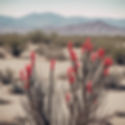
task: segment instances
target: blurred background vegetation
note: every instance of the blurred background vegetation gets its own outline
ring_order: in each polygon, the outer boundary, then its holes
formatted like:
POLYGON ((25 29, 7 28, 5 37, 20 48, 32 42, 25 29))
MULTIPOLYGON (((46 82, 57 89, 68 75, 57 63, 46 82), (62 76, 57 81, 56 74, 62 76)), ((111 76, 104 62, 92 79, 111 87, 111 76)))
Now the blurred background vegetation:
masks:
MULTIPOLYGON (((73 36, 74 35, 68 36, 63 36, 59 35, 56 33, 47 34, 41 31, 35 31, 25 34, 14 34, 16 33, 10 34, 1 34, 0 37, 0 47, 6 48, 4 49, 9 52, 13 55, 18 57, 24 50, 26 50, 28 44, 31 43, 33 44, 42 46, 43 45, 47 45, 47 47, 54 46, 57 48, 63 48, 67 46, 68 41, 72 41, 73 42, 75 47, 80 47, 80 45, 84 42, 87 37, 90 37, 96 49, 100 47, 101 47, 105 48, 106 52, 110 54, 116 61, 119 64, 124 64, 125 62, 125 37, 123 36, 114 36, 116 37, 110 36, 73 36)), ((42 50, 41 51, 42 53, 42 50)))

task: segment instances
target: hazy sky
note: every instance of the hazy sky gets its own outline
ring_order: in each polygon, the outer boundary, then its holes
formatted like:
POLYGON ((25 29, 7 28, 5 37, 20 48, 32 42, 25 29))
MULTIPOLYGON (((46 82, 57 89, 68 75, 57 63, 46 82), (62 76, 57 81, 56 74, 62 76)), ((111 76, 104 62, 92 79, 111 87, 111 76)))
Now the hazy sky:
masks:
POLYGON ((98 17, 106 17, 121 18, 125 18, 125 0, 0 0, 0 15, 6 15, 18 17, 25 15, 29 13, 36 12, 55 12, 63 15, 70 16, 79 16, 98 17))

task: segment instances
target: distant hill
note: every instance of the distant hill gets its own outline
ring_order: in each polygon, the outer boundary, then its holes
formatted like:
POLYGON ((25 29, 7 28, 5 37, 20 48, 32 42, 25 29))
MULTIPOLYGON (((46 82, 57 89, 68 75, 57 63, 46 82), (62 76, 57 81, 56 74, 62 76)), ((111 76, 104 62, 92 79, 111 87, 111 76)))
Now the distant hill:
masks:
POLYGON ((60 34, 67 35, 97 35, 95 36, 100 35, 105 35, 112 36, 116 35, 125 36, 125 27, 124 29, 122 28, 116 27, 108 24, 101 21, 92 21, 94 22, 90 22, 78 24, 66 26, 55 28, 49 28, 44 31, 51 33, 52 32, 56 32, 60 34))
POLYGON ((44 30, 47 32, 57 32, 61 34, 77 34, 82 35, 86 34, 93 35, 125 35, 125 19, 116 19, 100 18, 96 18, 78 17, 65 17, 57 14, 51 13, 34 13, 30 14, 20 18, 15 18, 4 16, 0 16, 0 33, 6 33, 13 32, 24 33, 30 31, 39 29, 40 30, 44 30))

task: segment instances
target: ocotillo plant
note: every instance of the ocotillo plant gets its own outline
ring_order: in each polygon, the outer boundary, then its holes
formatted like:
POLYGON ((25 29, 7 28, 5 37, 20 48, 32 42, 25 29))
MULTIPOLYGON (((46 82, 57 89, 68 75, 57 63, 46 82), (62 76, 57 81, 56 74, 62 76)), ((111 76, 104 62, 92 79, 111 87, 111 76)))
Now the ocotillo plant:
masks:
MULTIPOLYGON (((67 76, 69 81, 70 87, 70 91, 65 95, 66 99, 67 110, 68 110, 70 114, 70 118, 68 120, 65 125, 90 125, 91 123, 96 124, 105 124, 106 121, 103 119, 98 119, 96 116, 96 112, 99 106, 102 96, 106 79, 109 74, 109 69, 113 62, 111 58, 105 56, 105 51, 101 48, 95 51, 93 46, 89 39, 88 39, 83 43, 81 51, 81 57, 79 60, 71 42, 68 43, 68 49, 70 56, 72 64, 72 66, 68 68, 67 72, 67 76)), ((33 51, 31 54, 31 63, 25 67, 26 74, 23 70, 20 73, 21 80, 25 81, 24 82, 24 87, 26 90, 26 94, 28 98, 28 103, 27 107, 28 111, 28 115, 30 120, 30 125, 56 125, 56 123, 53 124, 53 118, 52 116, 54 115, 53 110, 53 99, 55 95, 59 96, 53 93, 55 93, 54 87, 55 88, 54 78, 55 60, 51 60, 50 67, 50 74, 48 92, 46 93, 43 86, 44 82, 40 81, 38 81, 36 72, 35 71, 35 54, 33 51)), ((63 124, 59 124, 57 125, 61 125, 63 124)), ((57 105, 58 107, 58 104, 54 104, 57 105)))
POLYGON ((51 125, 52 121, 52 108, 53 90, 54 90, 53 77, 55 62, 53 59, 51 62, 50 70, 51 68, 50 75, 50 81, 49 90, 47 96, 48 96, 47 98, 48 100, 47 109, 46 111, 45 94, 42 85, 44 84, 40 81, 38 81, 37 76, 35 70, 35 59, 36 57, 34 52, 32 52, 31 55, 31 63, 26 66, 24 71, 21 70, 20 73, 20 78, 24 83, 24 88, 26 91, 26 95, 28 100, 27 101, 27 105, 26 103, 25 108, 27 111, 28 121, 30 125, 51 125))
MULTIPOLYGON (((105 51, 101 48, 95 52, 92 44, 89 38, 83 43, 82 48, 81 61, 79 61, 77 55, 74 50, 71 41, 68 45, 68 48, 71 59, 72 65, 68 70, 67 73, 69 79, 70 87, 70 91, 67 95, 66 93, 66 98, 70 112, 70 119, 69 124, 76 125, 88 125, 95 122, 97 124, 99 120, 97 120, 95 113, 96 112, 100 102, 100 98, 102 97, 102 91, 103 93, 106 78, 109 74, 109 68, 112 64, 113 62, 111 58, 105 56, 105 51)), ((104 125, 104 120, 103 123, 104 125)))

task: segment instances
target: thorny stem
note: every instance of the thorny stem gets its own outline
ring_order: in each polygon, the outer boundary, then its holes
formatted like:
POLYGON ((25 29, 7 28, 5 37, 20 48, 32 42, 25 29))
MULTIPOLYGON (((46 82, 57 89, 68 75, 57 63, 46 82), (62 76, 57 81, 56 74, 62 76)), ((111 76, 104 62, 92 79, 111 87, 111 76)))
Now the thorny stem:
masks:
POLYGON ((48 111, 49 121, 51 125, 52 123, 52 114, 53 102, 54 88, 55 88, 54 81, 54 70, 51 70, 50 73, 50 78, 49 89, 48 93, 49 91, 48 96, 48 111))
POLYGON ((83 101, 84 105, 83 112, 84 110, 84 115, 85 119, 84 117, 85 120, 83 124, 86 125, 88 124, 88 116, 89 118, 88 113, 88 103, 86 89, 86 84, 87 78, 89 71, 88 73, 89 66, 88 62, 89 63, 88 59, 89 55, 88 51, 84 56, 86 57, 83 57, 82 62, 83 60, 82 64, 83 62, 82 75, 82 81, 86 82, 84 83, 82 83, 83 89, 82 93, 83 91, 83 101))

